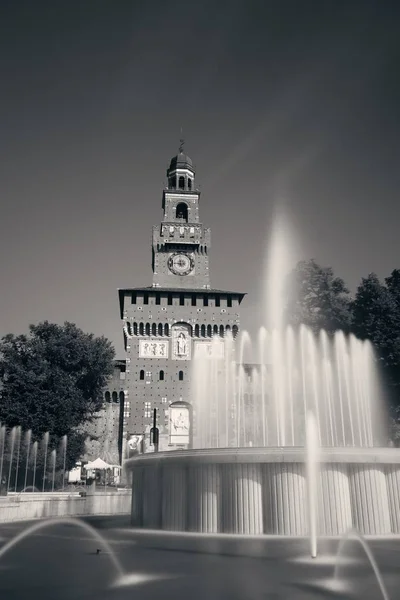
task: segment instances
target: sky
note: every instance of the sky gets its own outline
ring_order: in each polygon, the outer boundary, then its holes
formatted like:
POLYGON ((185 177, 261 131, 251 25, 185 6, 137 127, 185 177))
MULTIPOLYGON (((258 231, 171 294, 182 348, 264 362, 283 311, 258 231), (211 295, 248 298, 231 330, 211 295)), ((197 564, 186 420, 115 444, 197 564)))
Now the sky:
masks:
POLYGON ((120 358, 124 355, 117 289, 151 285, 151 230, 162 219, 161 202, 169 160, 177 153, 182 127, 186 150, 196 166, 196 182, 201 188, 200 218, 212 231, 210 266, 212 287, 248 293, 242 305, 242 327, 254 330, 262 321, 266 257, 276 206, 282 206, 294 239, 295 260, 313 258, 324 266, 332 266, 354 292, 362 277, 373 271, 383 278, 400 265, 399 205, 400 159, 400 4, 386 0, 300 0, 157 0, 16 1, 2 0, 0 7, 0 203, 0 335, 26 333, 30 323, 72 321, 86 331, 111 339, 120 358))

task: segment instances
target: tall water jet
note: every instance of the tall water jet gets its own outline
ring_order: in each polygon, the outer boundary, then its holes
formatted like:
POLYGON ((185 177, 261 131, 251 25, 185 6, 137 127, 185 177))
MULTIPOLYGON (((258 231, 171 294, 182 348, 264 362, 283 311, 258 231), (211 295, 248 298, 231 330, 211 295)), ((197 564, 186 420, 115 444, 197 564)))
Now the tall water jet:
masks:
POLYGON ((52 473, 52 492, 54 492, 55 482, 56 461, 56 449, 53 449, 51 453, 51 457, 52 473))
POLYGON ((67 435, 64 435, 62 439, 63 462, 63 474, 62 489, 64 492, 65 484, 66 467, 67 451, 67 435))
POLYGON ((9 471, 8 476, 7 491, 11 490, 10 489, 11 476, 14 457, 15 440, 16 436, 16 432, 17 428, 13 427, 10 434, 10 454, 9 471))
POLYGON ((36 475, 37 463, 38 443, 36 440, 33 444, 32 448, 33 460, 33 474, 32 491, 34 491, 35 487, 36 475))
POLYGON ((307 483, 308 505, 309 528, 310 550, 312 559, 317 557, 317 527, 318 517, 317 513, 318 509, 318 476, 319 454, 318 431, 317 423, 313 412, 309 411, 306 418, 306 461, 307 483))
POLYGON ((44 462, 43 475, 42 488, 43 493, 45 490, 46 475, 47 461, 48 446, 49 440, 49 432, 46 432, 43 437, 43 442, 44 462))
POLYGON ((0 431, 0 485, 2 484, 3 478, 4 454, 5 452, 6 428, 5 426, 1 426, 0 431))
POLYGON ((29 466, 30 450, 32 433, 31 429, 26 432, 25 440, 26 454, 25 474, 24 481, 24 490, 26 489, 27 485, 28 470, 29 466))
POLYGON ((16 440, 17 452, 16 463, 15 484, 15 492, 17 491, 18 481, 19 464, 20 458, 20 450, 22 433, 21 426, 17 426, 16 436, 16 440))

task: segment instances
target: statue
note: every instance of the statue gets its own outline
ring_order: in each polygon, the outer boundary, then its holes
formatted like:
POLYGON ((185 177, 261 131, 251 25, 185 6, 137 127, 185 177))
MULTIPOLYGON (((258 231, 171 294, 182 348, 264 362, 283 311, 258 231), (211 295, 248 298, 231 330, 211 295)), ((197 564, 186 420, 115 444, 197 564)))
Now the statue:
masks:
POLYGON ((177 354, 180 356, 185 356, 187 352, 187 344, 186 337, 182 331, 178 336, 177 341, 177 354))

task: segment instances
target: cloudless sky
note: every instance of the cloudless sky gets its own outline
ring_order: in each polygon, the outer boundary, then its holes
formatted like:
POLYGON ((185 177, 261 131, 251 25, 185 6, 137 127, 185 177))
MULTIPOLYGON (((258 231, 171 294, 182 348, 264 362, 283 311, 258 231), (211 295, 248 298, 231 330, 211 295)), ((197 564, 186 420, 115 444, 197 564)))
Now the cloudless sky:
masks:
POLYGON ((62 324, 66 319, 98 335, 103 334, 114 342, 118 356, 123 356, 122 330, 119 318, 117 288, 151 285, 151 227, 162 219, 161 200, 167 165, 178 149, 181 126, 186 140, 185 148, 197 167, 196 184, 201 186, 201 220, 212 229, 211 278, 213 287, 249 292, 242 309, 242 326, 252 329, 261 318, 261 294, 266 250, 274 204, 281 201, 298 239, 296 260, 314 257, 321 265, 332 266, 354 291, 362 276, 374 271, 383 278, 400 265, 399 161, 400 157, 400 3, 385 0, 239 0, 130 0, 50 0, 2 0, 0 7, 0 175, 1 196, 0 239, 0 334, 27 332, 29 324, 46 319, 62 324))

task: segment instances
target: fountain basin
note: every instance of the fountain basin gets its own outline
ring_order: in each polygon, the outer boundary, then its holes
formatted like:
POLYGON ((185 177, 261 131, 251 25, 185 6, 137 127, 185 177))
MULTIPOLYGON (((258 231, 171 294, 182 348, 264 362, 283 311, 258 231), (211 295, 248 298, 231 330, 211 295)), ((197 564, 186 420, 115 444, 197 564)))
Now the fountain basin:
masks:
MULTIPOLYGON (((138 528, 208 533, 308 536, 307 499, 305 449, 301 447, 263 448, 230 448, 185 450, 143 455, 126 460, 125 467, 132 474, 131 524, 138 528)), ((341 535, 354 526, 365 535, 400 534, 400 450, 392 448, 340 448, 320 448, 320 465, 318 481, 318 535, 329 536, 341 535)))

